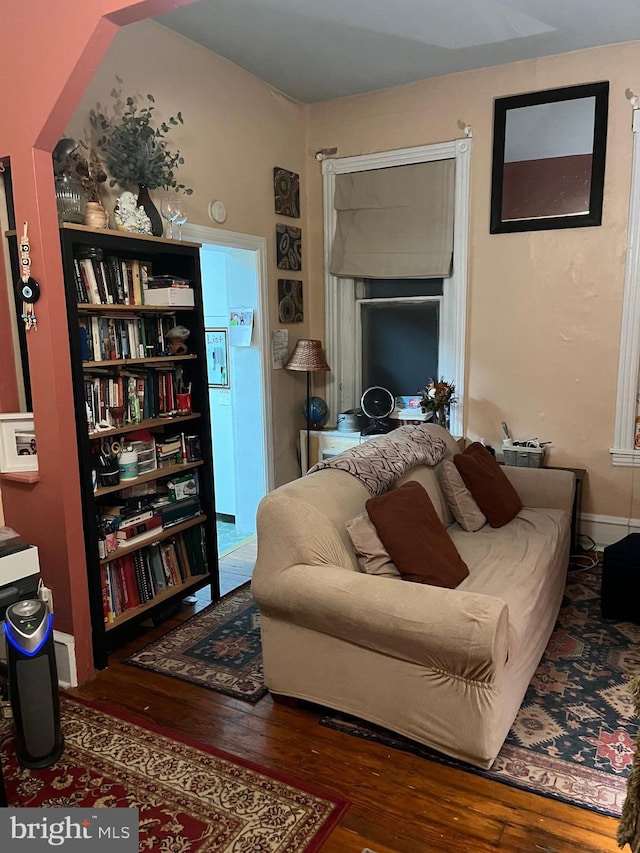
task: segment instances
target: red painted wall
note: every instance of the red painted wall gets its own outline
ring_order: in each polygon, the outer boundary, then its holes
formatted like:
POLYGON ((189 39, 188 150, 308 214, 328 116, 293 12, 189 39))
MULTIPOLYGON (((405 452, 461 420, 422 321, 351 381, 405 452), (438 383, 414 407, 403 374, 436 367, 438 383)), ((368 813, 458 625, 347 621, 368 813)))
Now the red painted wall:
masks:
MULTIPOLYGON (((39 483, 28 485, 3 480, 1 484, 5 523, 38 546, 43 579, 54 590, 55 628, 75 635, 79 680, 84 681, 93 674, 90 624, 70 368, 67 341, 66 316, 51 154, 81 96, 119 27, 189 3, 193 0, 59 0, 32 0, 27 9, 23 4, 6 4, 2 16, 3 48, 0 52, 0 78, 4 82, 0 111, 0 158, 11 160, 16 221, 21 232, 23 221, 28 221, 33 277, 41 284, 42 296, 36 306, 39 330, 27 333, 35 427, 38 441, 39 483)), ((13 411, 18 406, 13 357, 5 354, 0 361, 0 411, 13 411)), ((6 294, 0 293, 0 339, 10 340, 12 335, 6 294)))

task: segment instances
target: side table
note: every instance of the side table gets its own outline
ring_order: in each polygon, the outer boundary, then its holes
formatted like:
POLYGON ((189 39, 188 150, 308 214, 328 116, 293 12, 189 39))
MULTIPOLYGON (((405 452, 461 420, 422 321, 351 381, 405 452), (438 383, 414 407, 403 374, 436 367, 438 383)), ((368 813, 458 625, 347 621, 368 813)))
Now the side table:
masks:
POLYGON ((307 460, 306 445, 306 429, 300 431, 300 445, 301 471, 304 476, 308 469, 320 461, 361 443, 361 431, 354 432, 334 429, 312 429, 310 433, 309 460, 307 460))
POLYGON ((556 466, 544 466, 554 469, 572 471, 575 476, 575 489, 572 509, 571 528, 571 552, 573 553, 580 549, 580 533, 579 529, 581 513, 583 483, 587 473, 587 469, 556 466))

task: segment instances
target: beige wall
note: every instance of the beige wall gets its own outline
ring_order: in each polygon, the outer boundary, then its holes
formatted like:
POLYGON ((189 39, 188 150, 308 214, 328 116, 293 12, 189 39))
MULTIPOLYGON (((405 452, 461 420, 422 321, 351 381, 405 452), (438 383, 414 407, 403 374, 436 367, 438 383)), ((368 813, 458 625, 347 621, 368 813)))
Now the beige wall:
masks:
MULTIPOLYGON (((632 471, 612 468, 608 449, 612 447, 632 151, 631 110, 624 89, 640 90, 640 42, 453 75, 312 106, 309 112, 308 151, 337 145, 339 157, 439 142, 460 137, 459 119, 473 126, 466 417, 467 435, 498 445, 502 439, 501 420, 507 420, 515 437, 536 437, 554 441, 548 464, 583 467, 589 471, 583 505, 585 512, 624 517, 640 514, 640 501, 632 499, 632 471), (601 227, 489 235, 493 98, 497 97, 601 80, 611 81, 603 221, 601 227)), ((320 170, 308 165, 313 307, 313 334, 322 335, 322 203, 320 170)))
MULTIPOLYGON (((281 166, 301 174, 302 216, 306 212, 305 185, 305 107, 294 102, 231 63, 190 42, 154 22, 144 22, 121 29, 92 80, 66 131, 69 136, 82 138, 89 129, 88 111, 98 103, 112 110, 111 90, 117 85, 116 74, 123 80, 123 95, 152 93, 157 101, 155 115, 161 120, 182 111, 185 125, 172 129, 167 139, 171 148, 179 148, 186 162, 179 170, 179 181, 194 189, 193 195, 184 197, 190 223, 215 228, 208 215, 208 204, 213 199, 223 199, 229 213, 222 229, 261 236, 267 239, 269 278, 269 305, 271 328, 278 328, 276 270, 274 246, 276 220, 302 226, 305 238, 305 220, 275 219, 273 195, 273 166, 281 166)), ((303 424, 301 409, 305 394, 305 375, 276 369, 272 373, 276 485, 299 476, 294 444, 303 424)), ((308 335, 308 310, 303 324, 289 326, 290 349, 297 338, 308 335)), ((122 189, 114 187, 107 208, 113 211, 113 202, 122 189)), ((159 208, 162 189, 151 192, 159 208)))
MULTIPOLYGON (((473 126, 467 385, 467 434, 498 444, 501 438, 500 421, 507 420, 515 436, 553 440, 549 464, 585 467, 589 470, 583 506, 585 512, 624 517, 640 515, 640 498, 633 500, 634 474, 628 469, 612 469, 608 449, 612 445, 631 165, 631 112, 624 89, 640 90, 640 81, 633 69, 640 67, 640 42, 454 75, 307 107, 292 102, 246 72, 150 21, 121 30, 67 129, 70 135, 82 133, 90 107, 107 103, 117 73, 124 81, 125 91, 153 92, 161 115, 183 111, 185 125, 171 133, 186 160, 179 177, 196 191, 186 199, 190 222, 211 226, 206 207, 212 198, 222 198, 229 209, 224 229, 266 236, 269 253, 271 327, 277 329, 276 272, 273 245, 275 223, 271 179, 274 164, 301 173, 304 254, 305 324, 289 327, 291 347, 298 336, 325 337, 322 269, 322 201, 320 167, 313 154, 320 148, 338 146, 338 157, 443 141, 459 137, 458 118, 473 126), (601 227, 498 235, 488 234, 493 98, 501 96, 604 79, 611 83, 603 223, 601 227)), ((276 475, 278 484, 297 476, 294 448, 305 377, 272 371, 276 475)))

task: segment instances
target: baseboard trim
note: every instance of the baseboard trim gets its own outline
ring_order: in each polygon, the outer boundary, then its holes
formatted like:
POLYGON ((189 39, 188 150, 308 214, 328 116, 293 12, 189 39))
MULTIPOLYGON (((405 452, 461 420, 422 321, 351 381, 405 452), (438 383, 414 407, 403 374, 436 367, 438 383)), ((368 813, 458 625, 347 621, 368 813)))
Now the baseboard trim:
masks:
POLYGON ((622 539, 630 533, 640 532, 640 519, 634 518, 629 518, 583 513, 580 518, 579 533, 589 537, 595 542, 599 550, 622 539))

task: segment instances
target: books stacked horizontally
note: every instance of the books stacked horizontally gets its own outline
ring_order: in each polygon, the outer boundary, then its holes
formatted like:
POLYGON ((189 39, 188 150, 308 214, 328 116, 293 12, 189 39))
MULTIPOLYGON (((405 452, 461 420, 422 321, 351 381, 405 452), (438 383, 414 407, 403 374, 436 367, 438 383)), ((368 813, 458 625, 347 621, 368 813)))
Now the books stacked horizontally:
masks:
POLYGON ((175 275, 165 275, 151 276, 147 278, 143 296, 145 305, 194 307, 194 292, 191 288, 189 280, 175 275))
POLYGON ((164 528, 183 522, 200 514, 201 508, 199 497, 199 486, 197 472, 193 471, 187 475, 169 480, 167 484, 168 492, 166 496, 159 496, 152 504, 154 513, 160 517, 164 528))

